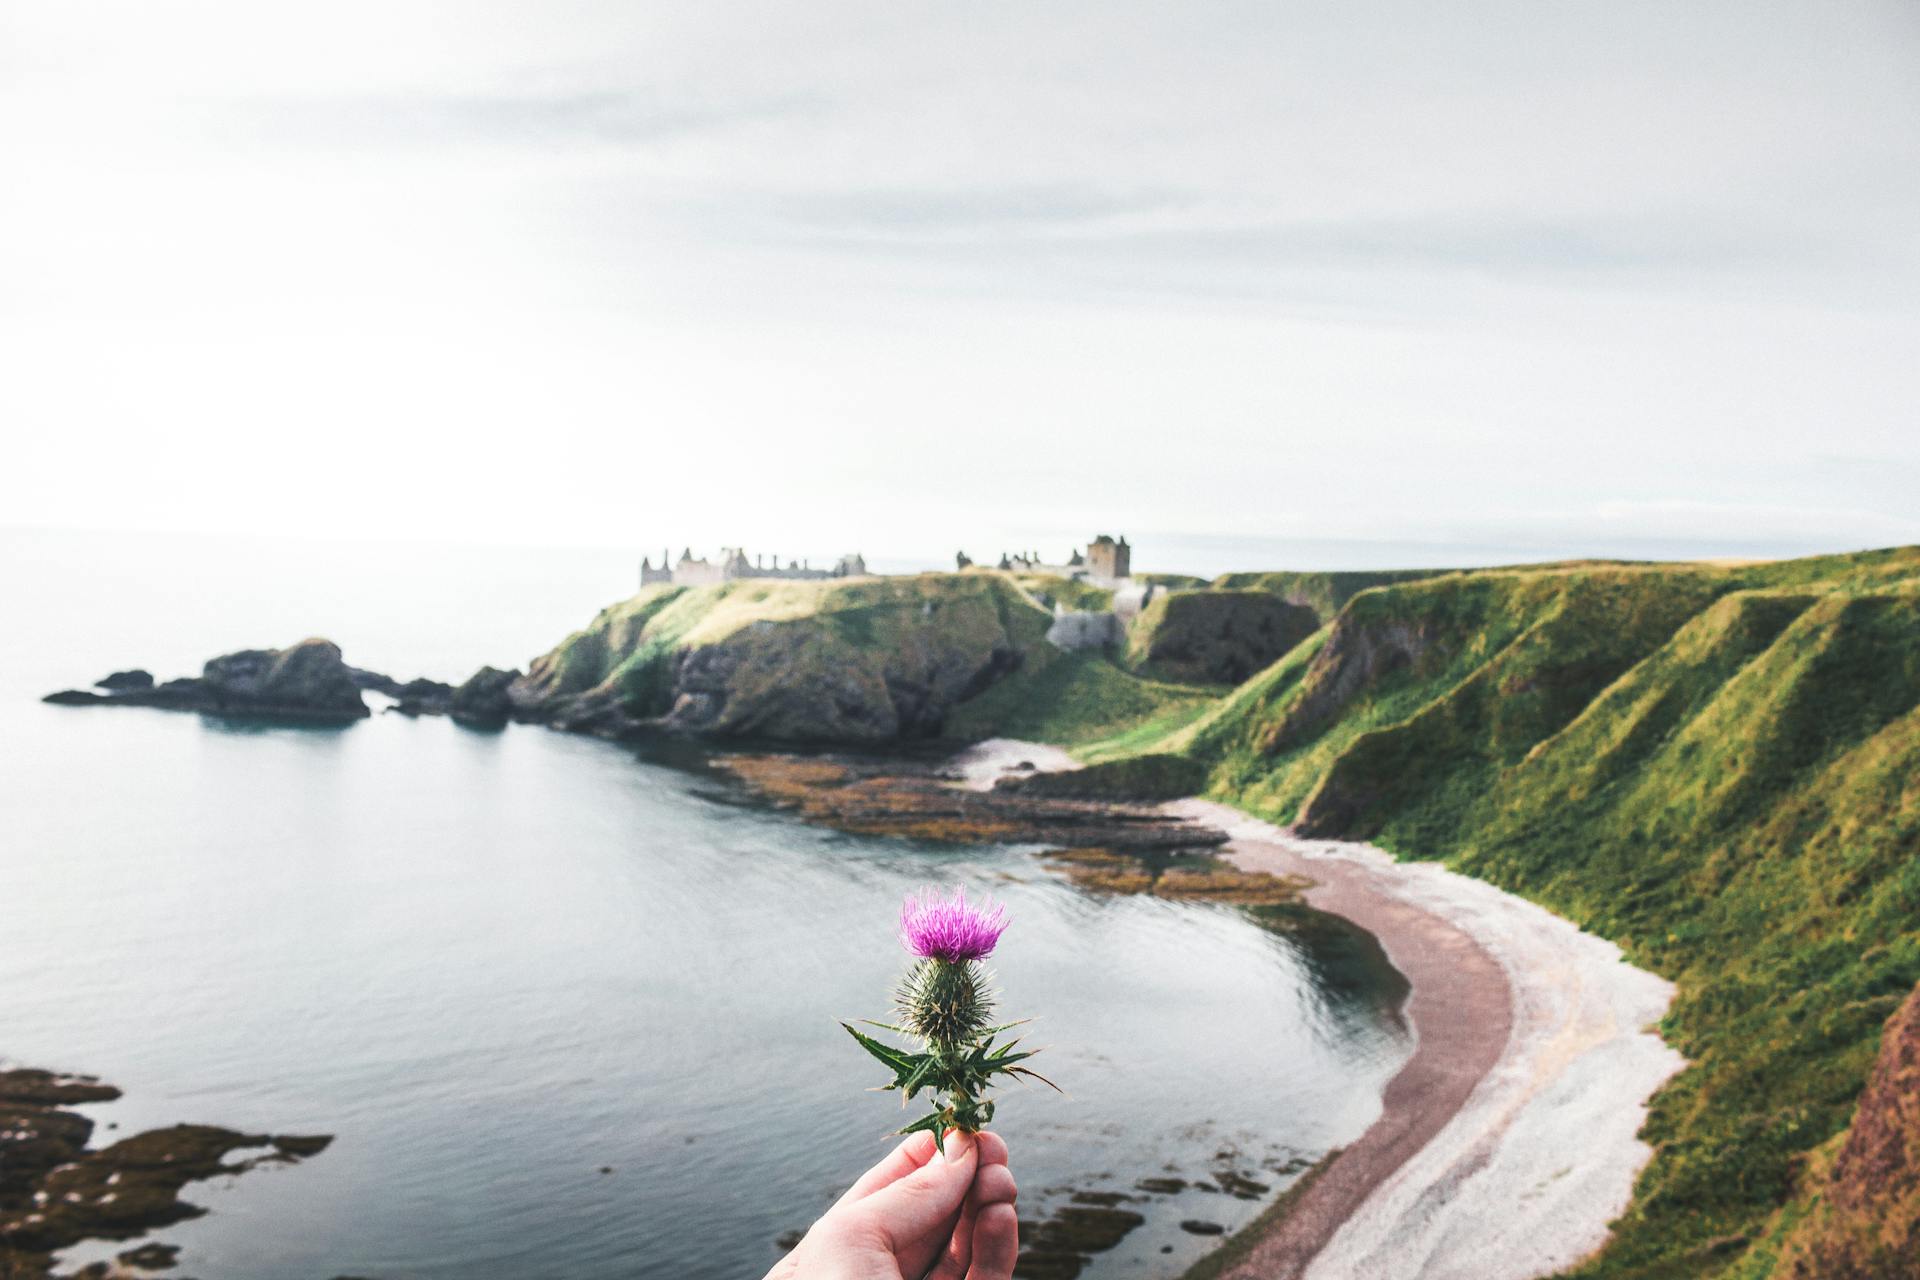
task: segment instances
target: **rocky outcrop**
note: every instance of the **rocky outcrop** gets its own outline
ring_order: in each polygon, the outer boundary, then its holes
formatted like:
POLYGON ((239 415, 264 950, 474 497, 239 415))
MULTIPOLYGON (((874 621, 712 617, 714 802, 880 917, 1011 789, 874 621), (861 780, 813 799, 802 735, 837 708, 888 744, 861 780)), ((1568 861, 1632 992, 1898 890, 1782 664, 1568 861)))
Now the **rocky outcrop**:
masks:
POLYGON ((67 705, 129 705, 220 714, 331 723, 351 721, 369 715, 353 670, 344 663, 339 647, 324 639, 309 639, 284 649, 242 650, 207 661, 200 676, 153 683, 151 676, 139 671, 116 673, 99 682, 105 693, 68 689, 48 696, 43 701, 67 705))
POLYGON ((1848 1130, 1825 1172, 1816 1176, 1811 1209, 1788 1237, 1772 1275, 1775 1280, 1902 1280, 1920 1275, 1920 988, 1914 990, 1887 1023, 1877 1061, 1848 1130))
POLYGON ((1238 684, 1273 663, 1320 628, 1320 618, 1311 608, 1259 591, 1205 590, 1162 595, 1148 604, 1132 627, 1129 644, 1129 659, 1166 679, 1216 684, 1238 684))
POLYGON ((1051 617, 1000 577, 969 574, 768 585, 749 581, 641 597, 605 612, 588 628, 538 660, 509 693, 516 715, 565 729, 616 737, 650 728, 717 738, 870 745, 938 735, 952 709, 1018 669, 1043 638, 1051 617))
MULTIPOLYGON (((94 1079, 25 1069, 0 1072, 0 1274, 27 1280, 51 1275, 55 1252, 88 1239, 132 1239, 155 1227, 199 1216, 206 1211, 179 1198, 188 1182, 238 1174, 263 1163, 291 1164, 326 1149, 331 1137, 247 1134, 206 1125, 180 1125, 144 1132, 97 1150, 87 1148, 94 1122, 69 1107, 119 1098, 119 1090, 94 1079), (251 1151, 252 1155, 229 1161, 230 1154, 251 1151)), ((153 1244, 145 1257, 158 1260, 170 1249, 153 1244)))
POLYGON ((466 681, 447 695, 446 704, 447 713, 457 722, 476 728, 500 728, 506 725, 513 711, 511 691, 516 681, 522 678, 522 673, 516 669, 501 670, 490 666, 484 666, 466 681))

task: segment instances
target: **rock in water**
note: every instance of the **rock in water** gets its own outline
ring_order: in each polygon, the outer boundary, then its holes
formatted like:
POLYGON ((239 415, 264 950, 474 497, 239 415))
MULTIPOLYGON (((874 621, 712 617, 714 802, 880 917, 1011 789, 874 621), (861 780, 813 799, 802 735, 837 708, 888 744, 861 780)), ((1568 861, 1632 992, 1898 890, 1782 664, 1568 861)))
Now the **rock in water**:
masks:
POLYGON ((100 704, 145 706, 169 709, 326 722, 346 722, 369 715, 353 670, 343 662, 339 647, 323 639, 308 639, 283 650, 245 650, 208 660, 200 677, 171 680, 155 686, 149 673, 139 670, 115 673, 98 683, 107 693, 66 689, 43 698, 45 702, 72 705, 100 704))
POLYGON ((510 688, 522 677, 518 670, 503 670, 484 665, 457 689, 452 690, 447 702, 448 713, 459 723, 479 728, 501 728, 507 723, 513 708, 509 695, 510 688))
POLYGON ((245 650, 210 660, 203 669, 202 681, 217 700, 241 709, 282 709, 305 713, 334 714, 355 717, 368 715, 360 690, 336 645, 324 639, 309 639, 283 650, 245 650))

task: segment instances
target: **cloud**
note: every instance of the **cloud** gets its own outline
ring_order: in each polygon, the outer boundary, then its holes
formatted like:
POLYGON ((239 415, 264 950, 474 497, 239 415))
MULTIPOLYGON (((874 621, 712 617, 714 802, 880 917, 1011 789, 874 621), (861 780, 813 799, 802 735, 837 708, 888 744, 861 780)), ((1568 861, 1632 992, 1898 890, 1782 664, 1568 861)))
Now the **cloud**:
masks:
POLYGON ((243 139, 279 147, 423 150, 452 146, 540 149, 571 146, 627 146, 646 145, 804 115, 821 110, 821 99, 799 94, 708 104, 633 90, 583 89, 558 93, 450 93, 238 98, 199 102, 192 110, 209 136, 226 140, 243 139))

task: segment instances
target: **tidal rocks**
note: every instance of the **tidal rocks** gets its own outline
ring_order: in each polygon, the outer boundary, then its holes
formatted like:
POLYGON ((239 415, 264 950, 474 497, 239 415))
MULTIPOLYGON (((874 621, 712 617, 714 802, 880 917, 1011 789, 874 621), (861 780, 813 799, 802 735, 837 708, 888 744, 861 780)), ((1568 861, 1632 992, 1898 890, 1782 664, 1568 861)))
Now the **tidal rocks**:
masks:
POLYGON ((454 691, 452 685, 426 678, 418 678, 405 682, 391 681, 391 688, 383 691, 396 701, 392 709, 408 716, 444 713, 454 691))
POLYGON ((961 842, 1004 842, 1095 846, 1128 854, 1190 850, 1226 843, 1226 833, 1146 808, 1077 800, 1027 797, 1017 792, 981 791, 956 786, 937 764, 898 759, 877 760, 745 753, 715 757, 713 765, 735 776, 760 797, 808 819, 846 831, 961 842))
POLYGON ((116 692, 123 691, 151 689, 156 682, 151 673, 143 669, 132 669, 113 673, 96 682, 96 687, 116 692))
POLYGON ((143 685, 138 679, 144 672, 119 672, 99 682, 105 693, 70 689, 46 696, 46 702, 69 705, 133 705, 225 715, 250 716, 324 723, 349 722, 369 714, 352 670, 343 662, 339 647, 324 639, 308 639, 282 650, 243 650, 208 660, 200 677, 175 679, 154 686, 149 675, 143 685))
MULTIPOLYGON (((205 1125, 181 1125, 141 1133, 98 1150, 87 1149, 94 1122, 66 1106, 118 1098, 118 1090, 92 1079, 32 1070, 0 1071, 0 1259, 9 1275, 23 1280, 50 1275, 53 1253, 86 1239, 130 1239, 154 1228, 198 1216, 205 1211, 178 1198, 187 1182, 243 1172, 265 1161, 290 1163, 323 1150, 331 1138, 253 1135, 205 1125), (233 1152, 258 1152, 237 1162, 227 1159, 233 1152)), ((148 1268, 171 1265, 172 1247, 153 1244, 125 1255, 122 1260, 148 1268)))

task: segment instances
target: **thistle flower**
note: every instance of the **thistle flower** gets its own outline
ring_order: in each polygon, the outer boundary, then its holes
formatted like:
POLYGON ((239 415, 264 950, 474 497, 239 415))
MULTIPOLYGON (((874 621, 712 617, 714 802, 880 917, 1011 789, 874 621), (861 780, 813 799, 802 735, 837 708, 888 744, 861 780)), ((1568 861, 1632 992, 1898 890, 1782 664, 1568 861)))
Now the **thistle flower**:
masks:
POLYGON ((983 1097, 995 1075, 1033 1078, 1056 1088, 1042 1076, 1018 1064, 1034 1055, 1032 1051, 1014 1052, 1017 1040, 995 1048, 995 1037, 1020 1023, 987 1026, 995 1004, 986 973, 978 962, 991 953, 1008 924, 1004 906, 968 904, 961 888, 946 899, 928 890, 905 900, 898 935, 907 952, 919 958, 902 980, 895 1001, 905 1025, 867 1024, 920 1040, 920 1053, 894 1048, 842 1023, 865 1049, 894 1072, 894 1081, 882 1088, 903 1090, 903 1104, 924 1089, 931 1092, 934 1111, 898 1132, 932 1131, 940 1144, 948 1130, 976 1131, 991 1120, 995 1104, 983 1097))
POLYGON ((966 901, 964 888, 956 888, 950 899, 942 899, 930 890, 923 890, 919 896, 907 898, 901 911, 900 938, 905 949, 917 956, 945 961, 954 964, 983 959, 992 952, 1007 925, 1005 908, 994 904, 970 905, 966 901))

